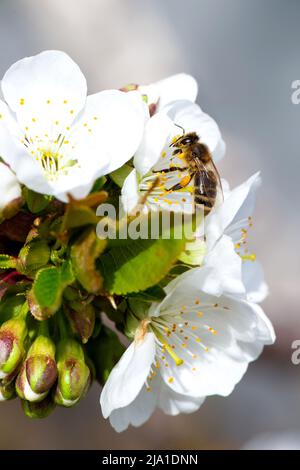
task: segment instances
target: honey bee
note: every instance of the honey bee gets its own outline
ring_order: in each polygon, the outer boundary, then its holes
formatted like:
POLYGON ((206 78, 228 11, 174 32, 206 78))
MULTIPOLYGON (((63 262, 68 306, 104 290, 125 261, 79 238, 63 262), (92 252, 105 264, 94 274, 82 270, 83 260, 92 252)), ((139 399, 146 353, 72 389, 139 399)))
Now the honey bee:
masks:
POLYGON ((187 186, 193 179, 194 191, 194 201, 196 205, 202 205, 204 208, 204 216, 208 215, 214 206, 219 195, 223 198, 222 188, 219 174, 209 150, 207 146, 201 142, 199 137, 196 132, 185 133, 183 128, 184 134, 171 143, 169 146, 175 148, 172 155, 183 159, 187 166, 183 167, 174 165, 164 171, 186 171, 189 173, 181 179, 181 181, 169 189, 170 191, 179 190, 187 186))

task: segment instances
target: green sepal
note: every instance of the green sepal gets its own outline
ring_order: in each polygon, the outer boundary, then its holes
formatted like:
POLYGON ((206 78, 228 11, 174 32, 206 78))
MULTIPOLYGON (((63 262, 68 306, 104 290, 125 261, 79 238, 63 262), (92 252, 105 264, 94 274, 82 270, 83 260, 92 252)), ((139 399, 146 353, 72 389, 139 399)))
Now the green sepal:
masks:
POLYGON ((96 268, 95 261, 105 249, 107 243, 106 240, 99 239, 96 234, 94 228, 90 228, 85 231, 73 245, 70 252, 71 260, 75 276, 77 279, 87 292, 95 294, 99 292, 102 288, 103 280, 101 275, 96 268))
POLYGON ((62 298, 64 290, 67 286, 72 284, 75 280, 70 262, 66 261, 59 267, 53 266, 41 269, 37 274, 31 290, 28 295, 28 301, 31 313, 38 320, 44 320, 52 316, 60 307, 62 302, 62 298))

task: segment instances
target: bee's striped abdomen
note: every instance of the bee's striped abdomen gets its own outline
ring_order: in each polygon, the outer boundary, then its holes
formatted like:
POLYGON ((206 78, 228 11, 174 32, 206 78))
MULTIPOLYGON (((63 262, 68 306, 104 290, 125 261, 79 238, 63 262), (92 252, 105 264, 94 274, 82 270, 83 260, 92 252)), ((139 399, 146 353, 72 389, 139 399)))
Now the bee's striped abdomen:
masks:
POLYGON ((216 200, 217 194, 217 180, 214 173, 211 171, 201 171, 195 174, 194 183, 195 190, 194 195, 195 204, 203 205, 204 209, 204 215, 206 215, 210 212, 214 205, 216 200))

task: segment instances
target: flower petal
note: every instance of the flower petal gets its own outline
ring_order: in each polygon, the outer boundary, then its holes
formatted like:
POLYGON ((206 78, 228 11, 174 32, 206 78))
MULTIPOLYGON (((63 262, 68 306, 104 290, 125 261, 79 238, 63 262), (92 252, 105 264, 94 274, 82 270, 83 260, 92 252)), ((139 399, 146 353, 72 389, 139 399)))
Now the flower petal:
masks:
POLYGON ((162 152, 167 144, 171 141, 170 135, 174 126, 170 118, 160 112, 148 120, 147 124, 146 124, 142 142, 135 155, 134 160, 134 165, 140 175, 145 175, 154 166, 161 156, 162 152))
POLYGON ((21 188, 19 183, 13 172, 9 168, 8 166, 0 162, 0 179, 1 183, 0 192, 0 217, 1 215, 1 211, 11 202, 15 199, 21 197, 21 188))
POLYGON ((115 410, 126 406, 133 402, 139 393, 143 386, 149 373, 150 368, 155 356, 155 336, 151 333, 146 333, 142 341, 137 342, 135 341, 130 345, 112 371, 102 391, 100 400, 103 416, 106 418, 115 410))
POLYGON ((175 346, 174 352, 185 362, 178 367, 173 360, 168 360, 168 368, 161 367, 161 372, 165 382, 176 392, 190 395, 195 397, 212 395, 216 394, 226 396, 231 393, 235 386, 241 379, 248 367, 248 363, 256 359, 261 352, 265 344, 271 344, 274 340, 273 329, 261 310, 257 310, 258 306, 244 301, 237 301, 231 298, 222 297, 218 299, 218 306, 208 306, 210 299, 202 295, 201 300, 201 318, 189 309, 182 319, 182 327, 184 331, 181 337, 175 334, 169 337, 169 342, 175 346))
POLYGON ((205 265, 213 268, 213 270, 209 273, 205 282, 205 286, 202 287, 204 291, 218 296, 224 293, 235 295, 241 295, 245 294, 245 288, 242 279, 242 261, 240 256, 236 253, 233 242, 230 237, 223 235, 213 249, 207 253, 205 260, 205 265))
POLYGON ((248 300, 252 302, 258 303, 263 301, 267 297, 269 289, 264 279, 264 274, 262 266, 257 260, 253 261, 245 260, 242 264, 242 272, 243 282, 246 288, 247 296, 248 300))
POLYGON ((134 401, 127 406, 114 410, 111 414, 109 418, 110 422, 113 427, 117 432, 121 432, 127 429, 129 425, 134 425, 132 426, 138 427, 145 423, 150 417, 154 410, 156 406, 157 398, 157 393, 155 392, 148 391, 144 385, 143 387, 134 401))
POLYGON ((162 411, 168 415, 174 416, 183 413, 192 413, 198 410, 203 403, 206 397, 195 397, 178 393, 173 390, 164 383, 163 384, 160 389, 159 398, 159 407, 162 411))
POLYGON ((252 214, 254 209, 256 188, 260 185, 261 180, 258 172, 256 173, 245 182, 231 191, 221 205, 214 208, 214 210, 206 217, 206 228, 205 230, 208 247, 211 248, 222 234, 225 233, 231 237, 235 243, 239 242, 241 237, 241 231, 248 223, 248 219, 252 214))
POLYGON ((121 193, 123 209, 127 212, 131 212, 137 205, 139 201, 138 181, 137 177, 137 173, 135 169, 129 173, 124 182, 121 193))
POLYGON ((45 51, 35 56, 24 58, 11 66, 4 76, 1 84, 4 97, 9 106, 16 114, 19 122, 26 133, 32 137, 38 134, 41 139, 45 133, 59 132, 71 123, 85 104, 87 89, 85 77, 75 62, 66 54, 60 51, 45 51))
POLYGON ((183 127, 186 132, 196 132, 203 143, 207 145, 213 157, 219 160, 224 156, 225 150, 225 146, 222 142, 221 134, 217 123, 207 114, 203 112, 197 104, 184 100, 179 100, 165 107, 163 111, 172 119, 174 123, 183 127))
POLYGON ((196 99, 198 91, 198 86, 196 80, 191 75, 180 73, 159 81, 147 86, 141 86, 138 88, 141 93, 147 95, 149 104, 157 104, 157 111, 158 111, 170 103, 176 100, 187 100, 194 102, 196 99))
POLYGON ((138 92, 125 93, 117 90, 108 90, 87 97, 86 107, 77 119, 73 132, 76 137, 76 144, 81 150, 81 161, 86 164, 90 165, 95 174, 99 176, 110 173, 120 167, 134 155, 141 141, 147 116, 147 109, 138 92))

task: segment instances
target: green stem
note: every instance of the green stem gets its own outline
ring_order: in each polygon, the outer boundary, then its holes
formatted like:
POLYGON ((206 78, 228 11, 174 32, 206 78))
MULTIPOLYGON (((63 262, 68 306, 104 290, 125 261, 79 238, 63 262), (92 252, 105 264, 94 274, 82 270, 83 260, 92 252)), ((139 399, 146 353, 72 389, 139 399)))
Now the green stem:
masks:
POLYGON ((69 335, 68 330, 64 317, 62 310, 58 311, 60 312, 57 312, 56 316, 60 333, 61 339, 64 339, 68 337, 69 335))
POLYGON ((49 325, 47 320, 45 320, 40 322, 38 330, 38 335, 49 337, 49 325))
POLYGON ((29 311, 30 311, 27 300, 26 300, 22 306, 18 315, 18 317, 23 319, 25 320, 29 311))

